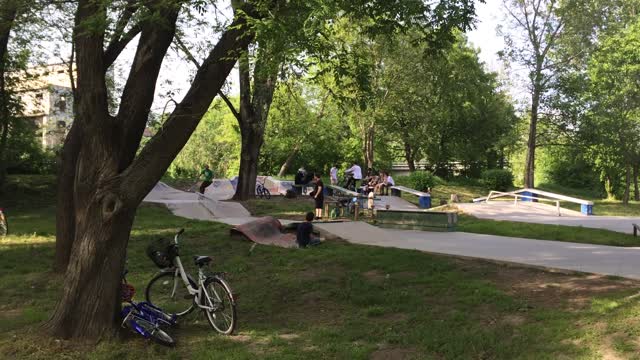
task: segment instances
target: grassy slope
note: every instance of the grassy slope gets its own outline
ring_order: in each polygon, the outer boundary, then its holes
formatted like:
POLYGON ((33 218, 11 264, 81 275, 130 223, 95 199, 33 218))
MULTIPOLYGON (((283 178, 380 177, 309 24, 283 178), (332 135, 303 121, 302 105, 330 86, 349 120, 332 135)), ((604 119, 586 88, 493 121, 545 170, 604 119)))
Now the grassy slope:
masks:
POLYGON ((614 279, 600 279, 598 284, 591 284, 588 277, 553 274, 474 261, 445 258, 413 251, 362 246, 333 242, 306 251, 259 246, 249 257, 250 243, 230 238, 227 226, 215 223, 192 221, 176 217, 159 207, 143 207, 139 210, 129 248, 129 280, 138 288, 139 300, 145 284, 156 270, 144 254, 145 245, 158 236, 168 236, 179 227, 187 227, 182 250, 184 262, 195 254, 211 254, 216 268, 230 272, 230 282, 240 296, 238 336, 220 337, 211 331, 200 313, 190 315, 178 330, 171 330, 180 343, 176 350, 153 345, 137 337, 109 340, 87 345, 49 340, 38 333, 40 323, 46 320, 59 297, 61 278, 48 272, 53 253, 53 212, 29 211, 25 205, 21 216, 12 218, 15 234, 0 242, 0 357, 12 358, 167 359, 327 359, 360 359, 402 356, 406 358, 591 359, 606 355, 637 356, 638 344, 636 338, 640 325, 628 318, 640 311, 640 305, 632 294, 638 290, 638 284, 614 279), (600 293, 584 292, 600 288, 600 293))

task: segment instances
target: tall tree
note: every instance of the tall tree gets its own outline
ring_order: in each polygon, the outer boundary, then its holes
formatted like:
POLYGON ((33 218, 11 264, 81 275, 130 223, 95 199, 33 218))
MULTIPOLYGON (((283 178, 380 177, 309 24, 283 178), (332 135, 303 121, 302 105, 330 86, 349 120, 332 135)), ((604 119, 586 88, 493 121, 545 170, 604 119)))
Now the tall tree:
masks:
MULTIPOLYGON (((251 60, 242 56, 240 63, 240 110, 236 112, 242 134, 242 145, 240 171, 235 199, 246 199, 254 195, 258 161, 263 140, 269 109, 276 83, 279 68, 283 64, 293 64, 304 69, 305 63, 299 60, 301 56, 311 57, 328 67, 338 64, 340 75, 345 75, 344 68, 339 66, 343 63, 347 45, 333 37, 340 19, 358 22, 362 25, 358 30, 367 35, 390 34, 416 27, 422 29, 433 42, 446 41, 450 36, 451 30, 456 28, 467 29, 471 25, 475 9, 472 1, 466 0, 457 2, 443 1, 434 6, 416 0, 397 2, 360 0, 331 2, 317 0, 309 1, 278 3, 267 22, 269 29, 259 34, 254 49, 253 83, 251 83, 251 60)), ((364 149, 366 154, 372 155, 373 135, 376 131, 371 127, 367 127, 363 133, 369 147, 364 149)), ((244 53, 249 54, 249 47, 244 53)))
POLYGON ((9 39, 18 11, 18 1, 5 1, 0 4, 0 187, 4 184, 5 172, 5 156, 9 133, 9 125, 13 115, 11 109, 11 95, 6 83, 6 74, 8 58, 8 47, 9 39))
POLYGON ((506 55, 517 63, 526 67, 528 74, 528 85, 530 93, 529 124, 524 180, 525 187, 533 188, 535 172, 535 153, 537 145, 539 113, 545 94, 549 87, 556 65, 550 56, 550 52, 557 42, 564 24, 563 18, 558 12, 558 2, 554 0, 505 0, 504 7, 511 21, 512 30, 504 33, 508 49, 506 55))
POLYGON ((114 32, 108 31, 113 3, 88 0, 79 0, 75 20, 74 42, 77 56, 77 81, 78 99, 77 116, 63 148, 63 168, 60 191, 57 225, 65 227, 65 231, 57 233, 57 257, 68 259, 61 298, 46 328, 57 337, 96 339, 112 333, 117 327, 115 314, 119 305, 119 289, 129 235, 138 205, 164 173, 196 127, 233 67, 240 53, 252 39, 247 23, 247 15, 253 9, 246 3, 222 34, 197 73, 187 94, 154 137, 139 151, 139 146, 147 120, 162 62, 173 39, 179 14, 197 5, 176 1, 150 2, 127 1, 141 17, 133 18, 128 7, 120 11, 114 32), (106 80, 107 70, 137 32, 140 36, 129 75, 122 93, 117 114, 110 115, 106 80))

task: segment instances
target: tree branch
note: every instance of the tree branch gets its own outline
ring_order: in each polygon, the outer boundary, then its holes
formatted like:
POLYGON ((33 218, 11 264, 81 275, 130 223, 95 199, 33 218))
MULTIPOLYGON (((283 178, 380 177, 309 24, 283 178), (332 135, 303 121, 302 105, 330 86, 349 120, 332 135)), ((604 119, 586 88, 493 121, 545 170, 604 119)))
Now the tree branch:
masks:
POLYGON ((134 25, 130 30, 125 33, 124 32, 134 14, 136 13, 139 8, 138 0, 128 0, 126 5, 116 24, 114 32, 105 52, 105 64, 107 68, 112 65, 124 49, 141 31, 139 24, 134 25))
POLYGON ((122 121, 123 137, 122 155, 120 159, 120 170, 126 168, 134 158, 147 122, 149 113, 154 97, 157 79, 161 68, 162 62, 173 40, 177 20, 180 9, 180 5, 161 7, 159 11, 163 20, 161 25, 156 22, 147 21, 143 24, 140 38, 129 76, 125 85, 117 118, 122 121))
MULTIPOLYGON (((183 52, 189 61, 191 61, 198 70, 202 67, 201 66, 186 45, 182 41, 178 35, 176 34, 174 38, 176 44, 179 50, 183 52)), ((228 107, 236 119, 240 122, 240 115, 226 95, 221 91, 219 91, 218 94, 222 99, 228 107)))
POLYGON ((223 85, 228 75, 233 68, 241 52, 253 39, 253 34, 247 31, 245 18, 239 17, 226 30, 197 73, 189 91, 164 124, 158 133, 150 140, 130 166, 121 174, 124 180, 121 186, 132 198, 127 200, 136 202, 141 200, 153 187, 158 179, 162 176, 175 157, 186 143, 208 109, 213 99, 223 85))

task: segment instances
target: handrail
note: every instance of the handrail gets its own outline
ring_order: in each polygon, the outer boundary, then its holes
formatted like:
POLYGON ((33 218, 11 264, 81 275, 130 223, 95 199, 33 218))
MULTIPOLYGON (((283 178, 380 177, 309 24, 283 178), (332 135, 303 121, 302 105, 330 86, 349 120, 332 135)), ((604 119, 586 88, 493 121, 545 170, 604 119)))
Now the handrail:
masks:
POLYGON ((534 199, 540 201, 545 201, 555 203, 558 214, 558 216, 561 216, 560 205, 560 200, 554 200, 535 197, 527 195, 522 195, 512 192, 507 193, 503 192, 495 191, 490 191, 490 192, 486 199, 485 198, 485 203, 488 203, 490 199, 495 198, 506 196, 514 196, 514 206, 518 206, 517 205, 518 198, 525 198, 534 199), (492 197, 493 193, 498 194, 498 196, 492 197))

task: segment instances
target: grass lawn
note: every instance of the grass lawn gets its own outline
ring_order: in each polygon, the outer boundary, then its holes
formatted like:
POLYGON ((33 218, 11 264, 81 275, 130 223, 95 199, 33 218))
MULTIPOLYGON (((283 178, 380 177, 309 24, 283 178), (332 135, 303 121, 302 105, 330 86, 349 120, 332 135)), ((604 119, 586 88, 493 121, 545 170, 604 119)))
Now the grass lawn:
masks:
MULTIPOLYGON (((133 336, 105 339, 95 345, 48 339, 40 333, 40 324, 47 319, 60 295, 62 277, 49 272, 53 254, 53 212, 44 202, 32 210, 26 205, 16 209, 21 215, 11 218, 14 233, 0 242, 0 358, 57 359, 356 359, 558 359, 637 358, 640 347, 637 337, 640 332, 638 292, 640 283, 611 277, 553 273, 486 262, 437 256, 414 251, 353 245, 333 240, 317 248, 302 250, 259 246, 249 255, 250 242, 230 238, 227 225, 178 218, 161 207, 144 206, 139 209, 129 246, 129 281, 138 289, 136 298, 140 301, 146 283, 157 270, 144 254, 144 247, 157 236, 169 236, 180 227, 186 227, 181 254, 185 260, 196 254, 212 254, 215 269, 228 271, 230 282, 239 296, 239 324, 237 334, 228 338, 212 332, 201 313, 193 312, 172 333, 179 342, 175 349, 169 349, 133 336)), ((196 270, 187 259, 188 270, 196 270)))
POLYGON ((471 216, 462 214, 458 216, 458 224, 457 231, 474 233, 547 240, 564 241, 591 244, 619 246, 631 247, 640 246, 640 239, 632 235, 601 229, 544 224, 540 224, 521 222, 501 221, 486 219, 481 219, 471 216))

